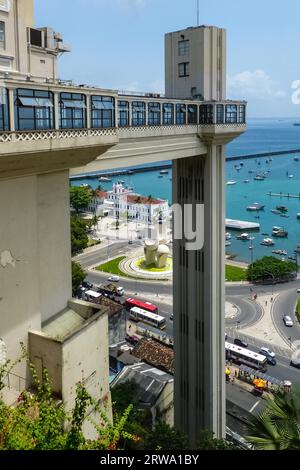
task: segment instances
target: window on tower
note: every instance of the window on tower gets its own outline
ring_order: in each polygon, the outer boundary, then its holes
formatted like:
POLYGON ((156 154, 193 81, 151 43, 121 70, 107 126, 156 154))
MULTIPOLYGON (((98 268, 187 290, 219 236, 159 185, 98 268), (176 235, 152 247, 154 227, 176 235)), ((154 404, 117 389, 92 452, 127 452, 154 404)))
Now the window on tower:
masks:
POLYGON ((179 63, 179 77, 188 77, 190 74, 190 66, 189 62, 185 62, 183 63, 179 63))
POLYGON ((178 52, 179 56, 185 56, 189 55, 190 45, 190 44, 189 40, 183 40, 178 42, 178 52))

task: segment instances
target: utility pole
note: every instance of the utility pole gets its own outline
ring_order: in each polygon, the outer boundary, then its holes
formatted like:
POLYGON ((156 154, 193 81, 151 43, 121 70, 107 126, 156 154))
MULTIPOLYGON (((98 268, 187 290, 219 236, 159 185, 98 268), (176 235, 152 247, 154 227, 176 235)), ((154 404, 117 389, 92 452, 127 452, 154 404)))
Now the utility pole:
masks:
POLYGON ((199 0, 197 0, 197 26, 200 26, 200 13, 199 4, 199 0))

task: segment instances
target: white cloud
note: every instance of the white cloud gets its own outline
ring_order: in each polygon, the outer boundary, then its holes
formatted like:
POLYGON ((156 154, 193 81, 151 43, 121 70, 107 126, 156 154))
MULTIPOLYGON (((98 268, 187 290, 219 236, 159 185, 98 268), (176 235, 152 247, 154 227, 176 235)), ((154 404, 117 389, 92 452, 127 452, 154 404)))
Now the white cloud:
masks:
POLYGON ((279 89, 275 81, 263 70, 255 70, 254 72, 246 71, 239 73, 228 79, 228 88, 229 96, 233 98, 240 98, 266 100, 274 98, 281 98, 286 96, 286 91, 279 89))

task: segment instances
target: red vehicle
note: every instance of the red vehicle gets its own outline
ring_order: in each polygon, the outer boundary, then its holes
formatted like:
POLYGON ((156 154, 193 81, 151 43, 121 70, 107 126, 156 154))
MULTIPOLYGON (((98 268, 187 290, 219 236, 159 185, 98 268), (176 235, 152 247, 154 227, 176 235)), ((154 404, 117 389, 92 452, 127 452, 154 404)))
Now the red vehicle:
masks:
POLYGON ((157 314, 158 310, 158 307, 154 305, 149 302, 145 302, 132 298, 127 298, 125 304, 126 310, 130 311, 129 310, 134 307, 138 307, 139 308, 147 311, 151 313, 157 314))

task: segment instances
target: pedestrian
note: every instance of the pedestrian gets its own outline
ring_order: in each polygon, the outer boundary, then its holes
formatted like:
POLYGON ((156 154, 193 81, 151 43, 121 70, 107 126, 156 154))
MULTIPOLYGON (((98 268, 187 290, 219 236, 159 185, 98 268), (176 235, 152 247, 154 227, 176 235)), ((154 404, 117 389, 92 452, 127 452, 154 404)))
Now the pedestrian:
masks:
POLYGON ((273 303, 273 297, 271 297, 271 303, 273 303))
POLYGON ((266 307, 268 303, 266 299, 265 304, 266 307))

